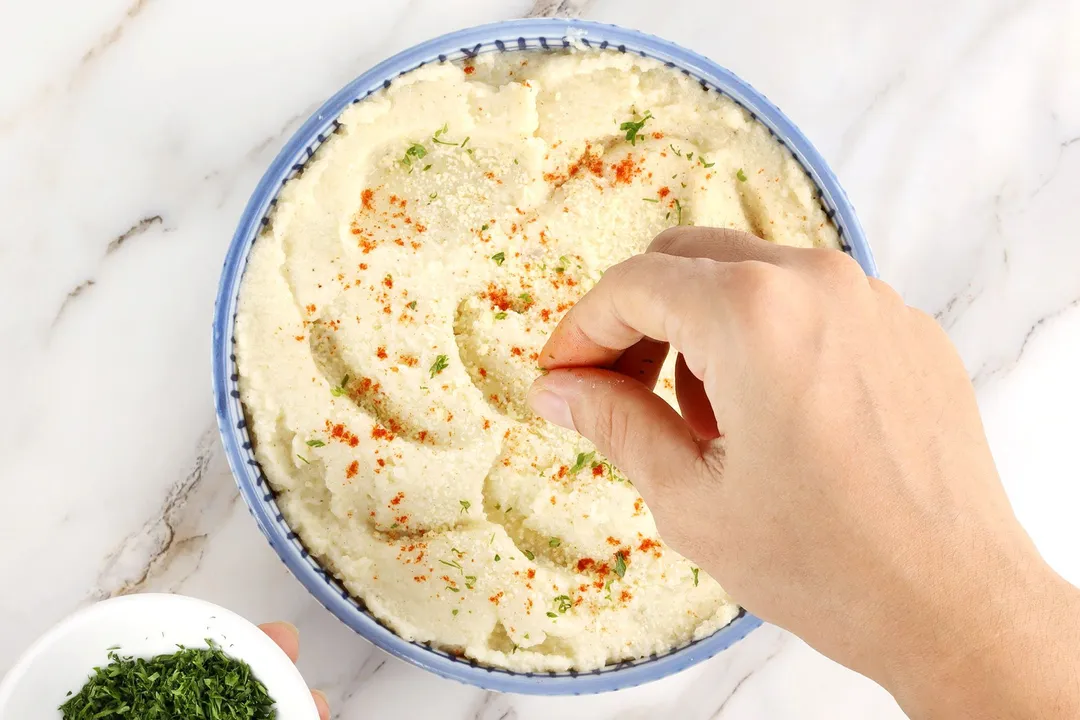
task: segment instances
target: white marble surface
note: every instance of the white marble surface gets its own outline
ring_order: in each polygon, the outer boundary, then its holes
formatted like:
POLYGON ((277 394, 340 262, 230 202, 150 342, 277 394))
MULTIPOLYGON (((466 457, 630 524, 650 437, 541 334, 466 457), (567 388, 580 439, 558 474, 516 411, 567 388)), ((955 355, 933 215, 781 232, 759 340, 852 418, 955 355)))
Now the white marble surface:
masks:
POLYGON ((171 590, 207 598, 258 619, 288 618, 303 631, 303 673, 327 692, 340 718, 708 718, 888 718, 902 715, 886 693, 775 628, 763 628, 727 653, 680 675, 637 689, 591 698, 547 699, 495 695, 427 675, 376 650, 319 607, 274 557, 238 498, 217 439, 209 391, 210 317, 221 260, 246 197, 284 140, 325 97, 378 60, 417 41, 464 25, 553 11, 642 28, 708 54, 755 84, 797 121, 833 165, 858 208, 884 275, 912 303, 937 314, 958 345, 977 386, 995 455, 1019 515, 1052 565, 1080 584, 1080 461, 1075 449, 1080 426, 1080 3, 1076 0, 941 0, 740 3, 709 0, 465 0, 267 2, 256 0, 66 0, 0 3, 0 398, 0 674, 33 638, 70 611, 99 598, 139 590, 171 590))

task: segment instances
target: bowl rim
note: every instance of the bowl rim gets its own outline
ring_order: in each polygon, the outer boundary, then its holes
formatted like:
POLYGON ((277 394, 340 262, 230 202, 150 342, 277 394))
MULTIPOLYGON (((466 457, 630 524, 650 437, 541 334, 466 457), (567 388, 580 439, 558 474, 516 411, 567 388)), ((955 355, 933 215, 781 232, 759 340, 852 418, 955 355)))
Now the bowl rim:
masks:
POLYGON ((334 94, 294 133, 266 170, 247 203, 225 257, 214 309, 212 348, 212 380, 219 431, 235 481, 261 532, 288 569, 326 609, 377 647, 437 675, 490 690, 545 695, 574 695, 610 691, 634 686, 673 674, 723 651, 762 624, 760 619, 743 611, 724 628, 663 655, 622 662, 599 670, 564 673, 519 672, 485 666, 432 647, 403 639, 378 620, 313 559, 284 520, 263 473, 254 458, 239 397, 233 345, 236 304, 249 250, 267 219, 284 184, 302 170, 317 148, 335 131, 339 115, 352 104, 391 84, 394 79, 425 64, 457 60, 490 51, 563 49, 571 45, 633 53, 657 59, 738 103, 785 145, 815 183, 826 213, 838 228, 844 250, 855 258, 869 276, 878 276, 872 254, 853 207, 826 161, 796 126, 763 95, 719 64, 673 43, 639 31, 591 21, 571 19, 535 18, 491 23, 451 32, 412 46, 373 66, 334 94))

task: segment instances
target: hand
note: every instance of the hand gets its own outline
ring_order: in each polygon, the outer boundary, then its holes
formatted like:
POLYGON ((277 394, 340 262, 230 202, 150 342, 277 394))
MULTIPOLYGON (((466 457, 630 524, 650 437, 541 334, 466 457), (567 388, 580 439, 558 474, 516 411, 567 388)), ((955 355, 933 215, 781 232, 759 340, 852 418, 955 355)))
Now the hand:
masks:
MULTIPOLYGON (((270 622, 258 626, 265 633, 282 649, 295 664, 299 656, 299 635, 297 630, 293 625, 283 622, 270 622)), ((329 706, 326 696, 320 691, 312 689, 312 695, 321 720, 330 720, 331 715, 329 706)))
POLYGON ((647 253, 615 266, 562 319, 540 355, 545 374, 530 389, 529 401, 537 414, 582 433, 629 476, 649 505, 663 540, 710 572, 748 610, 799 635, 822 652, 886 685, 909 713, 946 717, 1065 716, 1080 712, 1080 605, 1076 591, 1046 566, 1016 519, 999 481, 965 369, 942 329, 841 252, 781 247, 735 231, 680 227, 661 233, 647 253), (682 416, 651 391, 668 345, 679 353, 675 385, 682 416))

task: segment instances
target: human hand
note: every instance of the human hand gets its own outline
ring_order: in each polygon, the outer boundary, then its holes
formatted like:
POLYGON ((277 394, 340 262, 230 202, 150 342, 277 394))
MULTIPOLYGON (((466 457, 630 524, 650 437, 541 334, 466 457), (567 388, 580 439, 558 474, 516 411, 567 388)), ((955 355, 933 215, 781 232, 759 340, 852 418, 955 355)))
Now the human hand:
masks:
MULTIPOLYGON (((282 649, 295 664, 299 656, 299 635, 296 627, 288 623, 279 621, 259 625, 260 629, 266 634, 282 649)), ((326 696, 320 691, 312 689, 312 695, 321 720, 330 720, 331 714, 326 696)))
POLYGON ((797 634, 825 654, 881 682, 912 714, 993 717, 1015 708, 1080 712, 1078 594, 1045 564, 1014 516, 996 471, 965 369, 942 329, 839 251, 787 249, 735 231, 680 227, 662 233, 646 253, 612 268, 558 325, 541 353, 540 366, 550 371, 529 390, 534 411, 587 437, 631 479, 648 504, 664 541, 711 573, 746 609, 797 634), (650 390, 669 346, 680 353, 675 378, 681 416, 650 390), (1033 673, 1032 648, 1040 661, 1041 680, 1025 685, 1017 678, 1033 673))

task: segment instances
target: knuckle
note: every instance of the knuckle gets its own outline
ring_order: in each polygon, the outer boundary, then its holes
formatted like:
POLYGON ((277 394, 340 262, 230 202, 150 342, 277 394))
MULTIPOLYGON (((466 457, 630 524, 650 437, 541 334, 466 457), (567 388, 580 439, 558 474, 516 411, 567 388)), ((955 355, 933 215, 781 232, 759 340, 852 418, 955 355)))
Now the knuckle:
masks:
POLYGON ((688 226, 675 226, 666 229, 654 237, 646 251, 648 253, 659 253, 663 254, 667 253, 680 243, 680 241, 687 236, 687 232, 692 229, 688 226))
POLYGON ((835 281, 865 280, 865 274, 857 261, 845 253, 839 250, 824 248, 814 248, 806 251, 805 256, 807 265, 814 274, 835 281))
POLYGON ((627 444, 629 436, 630 416, 625 406, 616 399, 616 393, 606 393, 600 397, 596 407, 594 429, 595 435, 594 442, 601 450, 603 454, 608 455, 617 460, 625 456, 628 449, 627 444))

